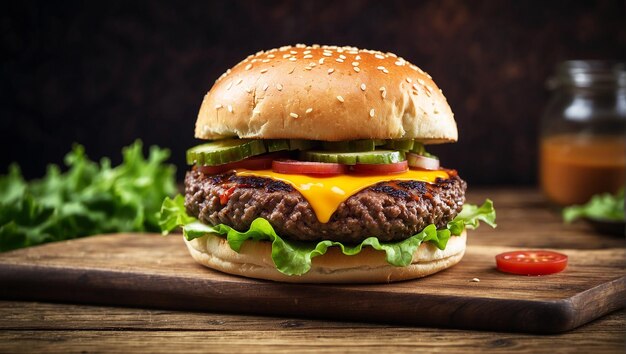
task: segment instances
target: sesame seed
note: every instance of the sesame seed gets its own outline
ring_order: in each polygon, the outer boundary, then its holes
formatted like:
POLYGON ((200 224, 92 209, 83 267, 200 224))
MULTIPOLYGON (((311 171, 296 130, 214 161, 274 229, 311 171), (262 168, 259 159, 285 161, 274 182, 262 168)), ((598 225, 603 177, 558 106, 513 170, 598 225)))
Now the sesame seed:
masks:
POLYGON ((354 71, 358 73, 359 71, 360 73, 360 68, 355 66, 354 68, 353 66, 354 71))
POLYGON ((420 71, 418 67, 412 64, 410 64, 410 68, 416 71, 420 71))
POLYGON ((384 56, 380 54, 375 54, 375 57, 378 59, 384 59, 384 56))
POLYGON ((369 112, 370 117, 371 117, 373 118, 375 114, 375 110, 372 108, 369 112))
POLYGON ((332 53, 328 52, 323 52, 323 54, 321 55, 328 57, 332 56, 332 53))
POLYGON ((316 63, 314 62, 312 62, 308 65, 311 67, 315 67, 316 65, 316 63))
POLYGON ((473 278, 469 281, 472 282, 480 282, 480 279, 478 278, 473 278))
POLYGON ((275 55, 273 54, 269 54, 267 57, 271 59, 275 58, 275 55))
POLYGON ((307 50, 302 53, 306 55, 311 53, 311 51, 309 50, 307 50))
POLYGON ((351 63, 353 64, 351 65, 355 66, 359 66, 360 63, 356 61, 351 63))
POLYGON ((419 84, 424 85, 425 83, 423 79, 420 78, 417 80, 419 84))
POLYGON ((338 58, 344 59, 345 61, 346 57, 346 56, 342 54, 338 56, 340 57, 338 58))
POLYGON ((266 82, 263 87, 263 91, 266 91, 268 88, 269 86, 266 82))
POLYGON ((298 118, 300 116, 297 114, 292 112, 291 114, 290 112, 290 116, 294 118, 298 118))
POLYGON ((360 54, 359 56, 358 54, 355 58, 355 60, 361 60, 360 54))
POLYGON ((344 60, 339 58, 337 58, 336 61, 342 63, 344 62, 344 60))
POLYGON ((227 91, 228 89, 229 91, 232 86, 233 82, 231 81, 230 81, 227 87, 227 91))
POLYGON ((238 85, 242 83, 243 81, 244 80, 240 78, 237 82, 236 85, 238 85))
POLYGON ((291 57, 291 54, 284 54, 282 57, 285 59, 291 57))
POLYGON ((366 90, 366 84, 362 83, 360 86, 361 90, 364 91, 366 90))
POLYGON ((399 66, 403 66, 404 65, 404 61, 399 60, 395 62, 395 65, 399 66))
POLYGON ((229 105, 227 106, 228 112, 233 113, 233 109, 231 105, 229 105))
POLYGON ((411 83, 412 81, 412 79, 408 77, 405 79, 407 82, 407 83, 411 83))
POLYGON ((295 58, 297 57, 291 57, 287 60, 294 61, 298 60, 295 58))
POLYGON ((320 58, 318 62, 319 62, 319 63, 321 66, 324 62, 325 58, 320 58))
POLYGON ((291 50, 290 53, 296 55, 294 54, 298 54, 298 52, 294 50, 291 50))
POLYGON ((307 66, 303 69, 307 70, 311 70, 313 68, 309 66, 307 66))
POLYGON ((307 114, 311 113, 313 110, 313 108, 309 108, 304 112, 307 114))
POLYGON ((344 102, 344 98, 343 97, 339 95, 340 96, 336 96, 336 97, 339 101, 343 103, 344 102))
POLYGON ((294 72, 295 68, 294 66, 288 73, 288 74, 292 74, 294 72))
POLYGON ((331 68, 329 69, 328 70, 328 74, 330 74, 334 72, 336 70, 332 68, 331 68))
POLYGON ((215 104, 215 109, 220 109, 224 106, 221 104, 217 104, 216 106, 215 104))
POLYGON ((306 46, 306 45, 299 43, 294 47, 299 48, 305 48, 306 46))
POLYGON ((386 68, 382 70, 384 73, 388 74, 389 72, 386 68))
POLYGON ((381 91, 381 95, 383 99, 386 98, 386 90, 382 90, 384 91, 381 91))
POLYGON ((385 69, 384 66, 378 66, 377 69, 380 70, 384 70, 385 69))
POLYGON ((419 86, 415 83, 411 86, 417 91, 419 91, 419 86))
POLYGON ((283 87, 282 84, 278 83, 277 85, 276 83, 276 89, 277 87, 278 91, 282 91, 283 87))
POLYGON ((270 62, 270 59, 263 59, 262 61, 263 63, 267 63, 270 62))
POLYGON ((245 69, 246 71, 252 68, 252 64, 247 64, 249 65, 246 65, 245 69))
POLYGON ((259 72, 262 73, 264 73, 268 71, 268 69, 263 69, 259 72))
POLYGON ((309 54, 307 55, 306 55, 302 58, 307 59, 313 58, 313 56, 309 54))
POLYGON ((250 87, 248 87, 244 90, 248 93, 251 93, 252 91, 250 87))

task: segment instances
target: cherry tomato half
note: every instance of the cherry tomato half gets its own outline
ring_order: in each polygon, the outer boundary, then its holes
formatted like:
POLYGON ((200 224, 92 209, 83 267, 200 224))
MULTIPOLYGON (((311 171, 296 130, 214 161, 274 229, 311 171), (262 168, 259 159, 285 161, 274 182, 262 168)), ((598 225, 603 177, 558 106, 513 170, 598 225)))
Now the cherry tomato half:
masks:
POLYGON ((497 267, 500 271, 509 273, 525 275, 546 275, 561 272, 566 268, 568 260, 568 256, 557 252, 540 250, 526 250, 522 251, 515 251, 502 253, 496 256, 496 261, 497 267))
POLYGON ((397 163, 381 164, 358 164, 350 166, 350 170, 356 173, 365 174, 389 174, 406 172, 408 168, 408 164, 407 161, 402 161, 397 163))
POLYGON ((302 174, 325 175, 333 175, 346 173, 347 169, 346 165, 335 163, 311 162, 291 160, 274 160, 272 163, 272 168, 274 172, 288 174, 302 174))

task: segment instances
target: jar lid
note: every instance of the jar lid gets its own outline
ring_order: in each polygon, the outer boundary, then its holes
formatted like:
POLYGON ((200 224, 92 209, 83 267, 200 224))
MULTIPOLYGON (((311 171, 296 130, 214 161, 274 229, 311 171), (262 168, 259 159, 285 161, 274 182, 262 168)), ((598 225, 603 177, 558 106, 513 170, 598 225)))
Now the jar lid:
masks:
POLYGON ((626 63, 615 61, 589 60, 570 60, 559 63, 556 68, 556 76, 548 80, 547 84, 550 89, 566 86, 584 88, 607 88, 626 87, 626 63))

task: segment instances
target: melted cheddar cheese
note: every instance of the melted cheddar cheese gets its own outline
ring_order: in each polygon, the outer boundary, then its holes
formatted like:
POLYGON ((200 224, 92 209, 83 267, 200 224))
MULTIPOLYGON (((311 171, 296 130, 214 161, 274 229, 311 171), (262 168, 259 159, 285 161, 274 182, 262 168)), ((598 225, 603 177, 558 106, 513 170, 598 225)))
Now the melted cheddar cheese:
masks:
POLYGON ((327 177, 317 177, 309 175, 286 174, 276 173, 270 170, 247 170, 239 169, 235 171, 238 176, 256 176, 269 178, 287 183, 291 185, 303 195, 310 204, 316 215, 318 220, 322 223, 327 223, 334 212, 335 212, 339 205, 351 196, 364 189, 377 183, 395 180, 404 181, 409 180, 413 180, 431 183, 435 182, 437 178, 447 179, 450 176, 444 170, 428 171, 407 170, 409 171, 397 174, 379 175, 339 175, 327 177))

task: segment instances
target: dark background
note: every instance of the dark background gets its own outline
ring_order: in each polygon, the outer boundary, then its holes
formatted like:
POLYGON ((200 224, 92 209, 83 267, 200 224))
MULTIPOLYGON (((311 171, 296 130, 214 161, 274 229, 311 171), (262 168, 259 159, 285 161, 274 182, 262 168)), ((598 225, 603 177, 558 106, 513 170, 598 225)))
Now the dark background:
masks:
POLYGON ((621 1, 175 1, 17 1, 2 5, 0 20, 0 105, 1 133, 0 174, 5 172, 9 163, 16 160, 29 178, 43 175, 47 163, 60 163, 73 142, 83 143, 91 158, 110 156, 119 163, 121 148, 136 139, 171 148, 181 177, 184 170, 184 150, 198 142, 193 139, 193 127, 203 95, 221 73, 255 51, 296 43, 349 45, 394 52, 430 73, 445 93, 455 113, 460 132, 459 143, 431 148, 447 166, 457 168, 471 184, 531 184, 536 182, 537 137, 540 114, 549 96, 544 84, 557 62, 567 59, 624 59, 626 46, 625 2, 621 1))

